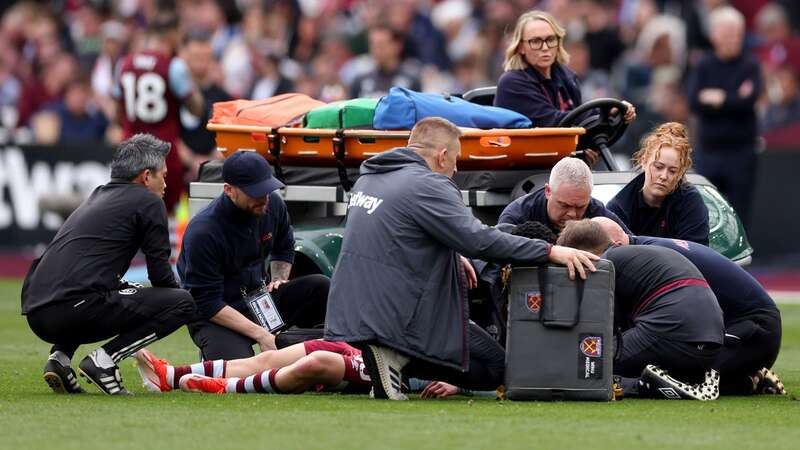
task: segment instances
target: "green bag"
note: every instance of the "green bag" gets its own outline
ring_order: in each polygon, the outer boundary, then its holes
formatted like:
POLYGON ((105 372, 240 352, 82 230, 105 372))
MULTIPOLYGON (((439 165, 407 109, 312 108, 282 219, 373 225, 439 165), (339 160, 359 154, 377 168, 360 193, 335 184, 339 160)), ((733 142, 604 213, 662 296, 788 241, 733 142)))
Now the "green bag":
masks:
POLYGON ((331 103, 314 109, 308 112, 303 121, 305 128, 320 129, 361 128, 372 128, 375 109, 379 99, 371 98, 358 98, 356 99, 348 100, 331 103))

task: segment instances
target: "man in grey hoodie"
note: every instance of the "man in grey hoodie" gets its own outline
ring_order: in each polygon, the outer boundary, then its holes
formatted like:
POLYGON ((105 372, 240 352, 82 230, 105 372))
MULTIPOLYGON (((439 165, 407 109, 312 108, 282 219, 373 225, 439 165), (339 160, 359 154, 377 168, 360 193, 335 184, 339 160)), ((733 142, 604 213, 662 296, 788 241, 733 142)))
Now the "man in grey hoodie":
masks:
POLYGON ((400 391, 403 374, 419 378, 442 380, 469 389, 492 390, 502 382, 503 353, 492 350, 487 342, 491 337, 468 323, 467 289, 476 282, 475 275, 465 257, 529 264, 555 263, 567 265, 572 278, 576 272, 585 279, 587 270, 595 271, 591 260, 598 258, 586 252, 508 234, 482 224, 464 205, 460 192, 452 180, 461 148, 459 138, 462 132, 450 122, 440 118, 428 118, 419 122, 412 131, 406 148, 397 148, 377 155, 362 164, 360 177, 351 192, 342 250, 331 282, 326 321, 325 340, 350 342, 361 348, 376 398, 407 399, 400 391))

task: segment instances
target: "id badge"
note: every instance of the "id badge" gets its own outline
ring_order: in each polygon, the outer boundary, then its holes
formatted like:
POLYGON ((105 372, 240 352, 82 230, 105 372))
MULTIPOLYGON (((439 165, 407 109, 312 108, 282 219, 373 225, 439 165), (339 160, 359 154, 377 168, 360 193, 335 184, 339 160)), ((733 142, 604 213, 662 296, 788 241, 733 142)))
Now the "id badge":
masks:
POLYGON ((265 290, 260 290, 248 296, 245 300, 251 311, 261 326, 266 329, 271 333, 280 328, 284 325, 284 321, 276 307, 270 293, 265 290))

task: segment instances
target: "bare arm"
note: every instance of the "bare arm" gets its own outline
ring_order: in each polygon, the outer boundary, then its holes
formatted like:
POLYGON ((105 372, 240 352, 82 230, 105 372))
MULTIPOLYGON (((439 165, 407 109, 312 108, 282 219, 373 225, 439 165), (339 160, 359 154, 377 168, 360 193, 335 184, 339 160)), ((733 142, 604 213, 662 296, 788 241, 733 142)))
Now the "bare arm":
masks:
POLYGON ((275 350, 275 337, 262 327, 248 319, 238 311, 231 307, 226 305, 213 316, 210 319, 211 322, 235 331, 240 334, 249 337, 258 343, 262 351, 275 350))

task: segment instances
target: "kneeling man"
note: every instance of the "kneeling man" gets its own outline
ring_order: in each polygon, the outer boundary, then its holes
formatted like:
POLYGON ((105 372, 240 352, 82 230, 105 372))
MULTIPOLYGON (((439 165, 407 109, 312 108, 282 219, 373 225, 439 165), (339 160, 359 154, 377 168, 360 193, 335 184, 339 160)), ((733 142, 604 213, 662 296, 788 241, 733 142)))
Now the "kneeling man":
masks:
POLYGON ((682 255, 671 249, 653 246, 636 246, 614 247, 610 238, 596 221, 586 220, 568 222, 557 243, 586 250, 612 261, 615 269, 615 327, 621 331, 622 345, 614 362, 614 373, 623 377, 622 384, 625 395, 660 396, 668 398, 689 398, 708 400, 718 397, 718 373, 706 373, 713 367, 722 346, 724 332, 722 312, 706 280, 696 267, 682 255), (668 371, 672 377, 666 377, 662 371, 668 371), (641 375, 642 380, 630 380, 641 375), (688 384, 701 382, 693 387, 688 384))
POLYGON ((780 348, 782 329, 780 312, 775 303, 761 285, 741 267, 712 249, 700 244, 682 240, 645 236, 629 236, 612 220, 598 217, 593 220, 600 224, 616 245, 654 245, 672 249, 682 254, 696 266, 707 280, 719 303, 724 315, 725 325, 725 343, 713 367, 721 373, 720 389, 721 395, 786 394, 785 388, 779 378, 771 369, 778 355, 780 348))
POLYGON ((120 145, 111 161, 111 182, 97 188, 85 202, 70 215, 40 258, 33 262, 22 288, 22 311, 35 334, 45 341, 54 344, 44 370, 45 381, 58 393, 83 393, 70 366, 72 357, 80 345, 114 337, 84 358, 79 365, 80 372, 106 394, 125 394, 117 363, 148 344, 168 335, 188 321, 196 308, 190 294, 179 288, 169 263, 170 252, 166 208, 162 199, 165 189, 166 157, 171 145, 146 134, 137 134, 120 145), (151 288, 126 284, 121 279, 139 249, 145 255, 151 288))

